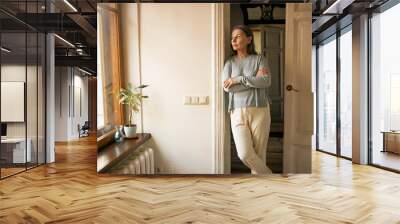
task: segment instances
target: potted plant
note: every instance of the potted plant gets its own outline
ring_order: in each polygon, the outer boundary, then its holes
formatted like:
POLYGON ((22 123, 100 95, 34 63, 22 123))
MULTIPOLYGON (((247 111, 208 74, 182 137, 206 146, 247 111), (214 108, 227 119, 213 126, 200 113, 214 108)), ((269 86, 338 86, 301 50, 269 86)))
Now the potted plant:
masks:
POLYGON ((139 111, 140 109, 141 102, 143 98, 148 98, 148 96, 143 96, 140 90, 148 86, 149 85, 141 85, 137 87, 133 87, 129 82, 127 89, 121 88, 118 95, 119 99, 119 103, 128 107, 129 114, 128 119, 128 124, 124 125, 124 129, 125 137, 129 138, 133 138, 135 136, 136 132, 136 124, 133 124, 133 115, 134 113, 139 111))

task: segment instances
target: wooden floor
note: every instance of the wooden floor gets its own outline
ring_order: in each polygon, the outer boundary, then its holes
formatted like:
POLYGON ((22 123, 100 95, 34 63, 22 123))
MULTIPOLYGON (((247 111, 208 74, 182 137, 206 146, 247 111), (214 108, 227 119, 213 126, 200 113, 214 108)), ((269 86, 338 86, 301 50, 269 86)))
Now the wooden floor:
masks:
POLYGON ((373 163, 379 165, 393 169, 398 170, 400 170, 400 155, 398 154, 393 153, 389 152, 383 152, 376 150, 373 155, 373 163))
POLYGON ((96 146, 93 138, 67 145, 58 143, 56 153, 57 163, 40 167, 0 181, 0 223, 173 223, 343 223, 400 223, 400 175, 372 167, 353 165, 348 161, 317 152, 313 152, 313 175, 294 175, 287 178, 278 175, 259 177, 244 176, 228 177, 169 177, 155 178, 102 175, 96 174, 96 146))
POLYGON ((18 164, 18 167, 13 167, 1 168, 0 173, 1 171, 1 178, 5 178, 9 176, 14 175, 18 173, 26 171, 28 169, 32 169, 38 166, 37 165, 36 163, 27 163, 27 167, 26 168, 24 164, 18 164))
POLYGON ((5 177, 21 172, 26 170, 24 166, 24 168, 14 168, 10 167, 12 168, 1 168, 1 176, 2 178, 5 177))

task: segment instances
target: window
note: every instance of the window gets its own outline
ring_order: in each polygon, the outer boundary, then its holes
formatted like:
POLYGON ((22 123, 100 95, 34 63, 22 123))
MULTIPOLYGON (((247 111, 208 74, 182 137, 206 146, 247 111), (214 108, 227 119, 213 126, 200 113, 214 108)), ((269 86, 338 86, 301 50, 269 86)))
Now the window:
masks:
MULTIPOLYGON (((374 14, 371 20, 371 79, 370 116, 371 126, 370 135, 372 143, 372 163, 376 165, 382 166, 400 171, 400 158, 399 154, 394 153, 383 144, 390 143, 385 141, 383 132, 400 131, 400 66, 399 59, 400 46, 399 42, 400 36, 400 32, 396 28, 400 19, 400 4, 399 4, 379 14, 374 14)), ((400 148, 399 142, 400 134, 395 134, 390 138, 393 138, 394 148, 400 148)))
POLYGON ((336 153, 336 115, 336 76, 337 78, 336 69, 336 41, 335 36, 325 42, 319 45, 318 52, 318 57, 317 61, 318 65, 318 101, 317 105, 318 115, 318 130, 317 137, 318 135, 317 143, 318 141, 317 149, 332 153, 336 153))
POLYGON ((344 30, 342 35, 340 37, 340 152, 341 156, 344 156, 350 158, 352 157, 352 38, 351 25, 348 30, 344 30))

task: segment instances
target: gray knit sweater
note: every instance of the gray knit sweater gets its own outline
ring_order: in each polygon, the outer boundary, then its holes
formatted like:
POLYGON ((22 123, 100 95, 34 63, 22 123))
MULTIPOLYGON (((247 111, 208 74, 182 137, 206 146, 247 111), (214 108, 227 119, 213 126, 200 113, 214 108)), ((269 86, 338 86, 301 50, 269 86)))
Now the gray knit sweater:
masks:
POLYGON ((225 80, 231 77, 237 83, 229 88, 224 90, 229 93, 228 111, 238 108, 245 107, 267 107, 270 102, 267 92, 267 88, 271 85, 271 75, 269 66, 266 58, 262 55, 249 55, 245 58, 241 59, 237 56, 231 56, 226 62, 222 74, 222 85, 225 80), (267 69, 267 75, 256 76, 259 69, 267 69))

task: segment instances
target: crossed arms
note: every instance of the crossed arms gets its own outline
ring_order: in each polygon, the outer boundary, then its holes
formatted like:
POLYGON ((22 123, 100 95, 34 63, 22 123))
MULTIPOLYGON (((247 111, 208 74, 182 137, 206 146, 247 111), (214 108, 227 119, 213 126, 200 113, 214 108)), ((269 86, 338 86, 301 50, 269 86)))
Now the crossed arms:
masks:
POLYGON ((225 92, 237 92, 247 90, 251 88, 266 88, 270 86, 271 84, 271 76, 268 67, 261 67, 257 72, 256 76, 246 76, 242 75, 236 76, 232 78, 229 78, 231 74, 228 74, 231 72, 230 67, 231 67, 230 62, 226 63, 226 64, 224 68, 223 75, 223 87, 225 92))

